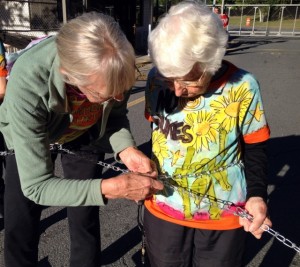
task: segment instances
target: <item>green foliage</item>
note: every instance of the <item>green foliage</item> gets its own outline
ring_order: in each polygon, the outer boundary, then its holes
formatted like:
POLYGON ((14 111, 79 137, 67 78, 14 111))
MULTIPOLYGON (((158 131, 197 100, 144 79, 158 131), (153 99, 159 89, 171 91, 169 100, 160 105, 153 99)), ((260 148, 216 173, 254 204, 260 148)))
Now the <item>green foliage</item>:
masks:
MULTIPOLYGON (((282 4, 300 4, 300 0, 225 0, 225 4, 265 4, 269 5, 282 4)), ((217 0, 216 3, 219 4, 221 3, 221 0, 217 0)))

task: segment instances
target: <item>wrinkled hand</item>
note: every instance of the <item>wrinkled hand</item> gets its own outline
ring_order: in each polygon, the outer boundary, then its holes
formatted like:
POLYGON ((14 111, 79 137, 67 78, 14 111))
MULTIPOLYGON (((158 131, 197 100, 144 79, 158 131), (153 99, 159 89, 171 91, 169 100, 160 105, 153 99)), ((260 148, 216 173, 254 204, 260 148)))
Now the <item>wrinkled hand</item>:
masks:
POLYGON ((269 227, 273 226, 271 221, 267 216, 267 206, 264 200, 260 197, 250 197, 248 201, 246 202, 245 209, 253 216, 253 220, 252 222, 245 218, 239 218, 239 224, 243 226, 245 231, 249 232, 253 235, 258 239, 260 239, 264 231, 264 230, 259 227, 266 228, 262 225, 268 225, 269 227))
POLYGON ((155 163, 151 160, 141 151, 136 148, 132 147, 129 147, 119 153, 119 156, 122 161, 127 167, 130 170, 134 172, 145 173, 152 175, 153 175, 155 172, 157 176, 157 169, 155 163))
POLYGON ((125 198, 137 201, 145 199, 149 197, 159 190, 163 190, 163 185, 160 181, 155 180, 156 176, 137 174, 139 173, 126 173, 113 178, 107 179, 102 180, 101 187, 101 192, 107 199, 125 198))

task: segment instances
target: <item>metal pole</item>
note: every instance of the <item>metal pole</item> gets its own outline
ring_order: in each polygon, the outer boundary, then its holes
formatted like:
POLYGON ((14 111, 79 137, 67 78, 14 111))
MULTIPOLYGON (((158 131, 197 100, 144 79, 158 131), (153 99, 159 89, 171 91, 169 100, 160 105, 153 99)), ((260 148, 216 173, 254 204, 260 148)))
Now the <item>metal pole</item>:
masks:
MULTIPOLYGON (((232 7, 229 7, 228 10, 228 16, 230 19, 230 15, 231 9, 232 7)), ((227 31, 229 31, 229 22, 227 26, 227 31)))
POLYGON ((253 35, 254 33, 256 19, 256 17, 257 9, 258 7, 254 7, 255 10, 253 20, 252 33, 253 35))
POLYGON ((222 0, 221 9, 221 14, 225 13, 224 12, 224 10, 225 0, 222 0))
POLYGON ((268 36, 270 32, 269 25, 270 12, 271 6, 269 6, 268 11, 267 19, 266 30, 266 36, 268 36))
POLYGON ((63 24, 67 23, 67 19, 66 8, 66 0, 62 0, 62 8, 63 20, 63 24))
POLYGON ((83 11, 86 12, 87 8, 87 0, 83 0, 82 3, 83 7, 83 11))
POLYGON ((293 30, 293 37, 295 34, 295 28, 298 14, 298 5, 296 8, 296 12, 294 21, 293 30))
POLYGON ((242 28, 243 16, 244 2, 244 0, 243 0, 241 13, 240 22, 239 35, 241 35, 242 28))
POLYGON ((278 35, 281 35, 281 32, 283 19, 284 9, 287 7, 281 7, 282 11, 281 10, 282 14, 281 12, 281 17, 279 29, 278 35))

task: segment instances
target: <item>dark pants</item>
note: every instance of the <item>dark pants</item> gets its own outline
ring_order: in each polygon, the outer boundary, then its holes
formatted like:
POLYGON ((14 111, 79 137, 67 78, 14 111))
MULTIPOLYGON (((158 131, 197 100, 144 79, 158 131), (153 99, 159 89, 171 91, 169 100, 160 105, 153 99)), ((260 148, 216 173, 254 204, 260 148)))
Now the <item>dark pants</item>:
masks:
MULTIPOLYGON (((4 193, 5 187, 4 176, 5 158, 6 157, 0 156, 0 217, 1 219, 4 215, 4 193)), ((5 151, 4 139, 2 134, 0 131, 0 150, 1 152, 5 151)))
POLYGON ((154 216, 145 208, 144 219, 144 227, 146 238, 146 251, 152 267, 238 267, 242 266, 242 258, 244 250, 246 236, 246 232, 241 228, 223 231, 208 230, 204 230, 186 227, 164 221, 154 216))
MULTIPOLYGON (((36 204, 25 197, 21 190, 19 177, 16 162, 14 156, 8 156, 6 162, 6 181, 5 204, 5 238, 4 243, 5 267, 36 267, 38 262, 39 225, 41 212, 44 207, 36 204)), ((99 207, 71 207, 67 209, 71 244, 70 267, 96 267, 100 266, 100 237, 99 214, 99 207)), ((98 160, 103 160, 104 155, 88 155, 89 160, 69 154, 62 154, 61 159, 65 178, 80 179, 97 178, 101 177, 101 170, 100 166, 95 164, 98 160), (88 161, 93 159, 95 163, 88 161)))

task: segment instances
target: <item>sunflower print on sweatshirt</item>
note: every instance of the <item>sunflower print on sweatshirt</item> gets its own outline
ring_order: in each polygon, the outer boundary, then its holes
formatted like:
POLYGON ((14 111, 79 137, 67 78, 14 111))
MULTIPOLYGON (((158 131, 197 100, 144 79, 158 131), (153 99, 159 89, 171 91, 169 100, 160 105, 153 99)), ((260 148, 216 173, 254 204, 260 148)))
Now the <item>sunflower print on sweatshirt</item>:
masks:
POLYGON ((178 98, 166 85, 156 69, 152 69, 149 75, 145 94, 146 98, 145 117, 152 122, 152 158, 157 164, 160 173, 173 178, 170 182, 174 184, 178 190, 166 187, 163 191, 159 192, 147 203, 147 207, 176 220, 192 221, 219 220, 223 217, 229 216, 228 212, 223 210, 222 204, 210 200, 214 198, 232 202, 239 206, 244 206, 246 195, 246 186, 245 175, 242 162, 240 141, 243 139, 245 143, 253 143, 265 141, 269 138, 269 131, 264 112, 258 83, 252 74, 237 68, 230 63, 225 61, 228 67, 226 72, 221 79, 212 82, 207 93, 191 101, 184 98, 178 98), (193 192, 199 193, 197 197, 187 193, 187 189, 193 192), (208 198, 200 196, 210 196, 208 198))

